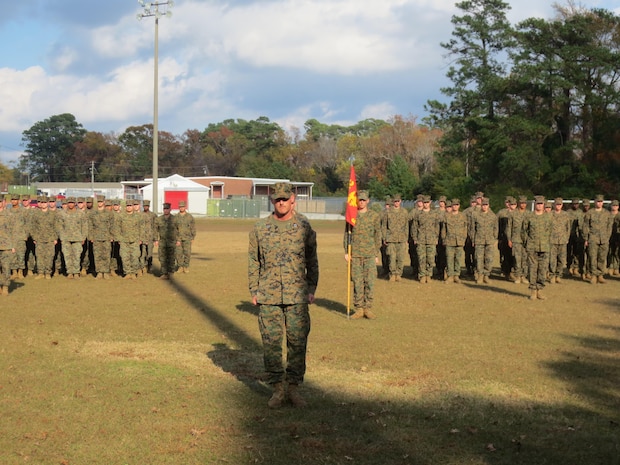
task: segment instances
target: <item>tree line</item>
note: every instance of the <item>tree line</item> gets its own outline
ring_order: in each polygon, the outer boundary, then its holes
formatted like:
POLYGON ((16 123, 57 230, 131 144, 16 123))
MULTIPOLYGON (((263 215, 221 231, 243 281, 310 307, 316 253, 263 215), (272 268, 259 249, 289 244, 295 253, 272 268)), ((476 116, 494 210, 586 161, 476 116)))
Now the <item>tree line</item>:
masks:
MULTIPOLYGON (((617 195, 620 185, 620 17, 604 9, 584 9, 573 5, 557 6, 554 19, 530 18, 512 26, 505 17, 511 6, 502 0, 466 0, 456 4, 459 12, 451 18, 454 28, 450 40, 441 44, 450 63, 447 75, 451 84, 441 90, 447 101, 427 101, 427 115, 419 124, 417 117, 397 115, 388 120, 368 119, 349 126, 322 123, 315 119, 306 120, 303 128, 283 128, 265 116, 252 120, 230 119, 199 129, 187 129, 181 136, 159 130, 159 176, 176 173, 186 176, 212 175, 281 178, 315 183, 315 195, 343 195, 346 191, 350 164, 354 162, 359 186, 368 188, 375 199, 398 192, 411 199, 418 193, 466 197, 480 189, 497 200, 505 195, 538 194, 570 196, 617 195)), ((122 134, 105 134, 87 130, 70 114, 60 114, 36 123, 22 134, 25 151, 14 171, 14 178, 26 171, 34 181, 98 181, 134 180, 152 176, 152 124, 128 127, 122 134)))

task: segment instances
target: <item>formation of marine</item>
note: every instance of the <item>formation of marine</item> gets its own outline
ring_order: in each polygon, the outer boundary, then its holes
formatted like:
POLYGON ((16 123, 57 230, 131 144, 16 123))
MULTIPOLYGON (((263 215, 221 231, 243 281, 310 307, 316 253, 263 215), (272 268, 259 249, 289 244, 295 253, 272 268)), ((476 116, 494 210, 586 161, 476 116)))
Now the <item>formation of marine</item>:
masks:
POLYGON ((544 299, 541 289, 545 284, 560 283, 568 277, 586 280, 593 284, 605 283, 605 275, 620 276, 620 220, 618 199, 607 203, 602 195, 597 195, 593 201, 574 198, 568 201, 558 197, 550 201, 539 195, 530 200, 526 196, 506 197, 504 207, 496 213, 491 210, 489 200, 481 191, 469 198, 469 204, 462 210, 460 200, 440 197, 433 208, 430 195, 418 195, 410 212, 403 208, 401 194, 386 198, 381 217, 383 276, 392 282, 399 281, 403 274, 404 255, 408 251, 413 277, 425 285, 432 279, 458 284, 464 276, 469 276, 478 284, 488 284, 497 249, 499 256, 501 277, 518 284, 528 284, 533 291, 532 298, 544 299), (530 274, 533 259, 539 268, 544 267, 544 281, 530 274))
POLYGON ((91 275, 97 279, 120 277, 127 279, 136 279, 152 272, 153 248, 159 246, 161 270, 160 277, 167 280, 176 270, 188 274, 192 242, 196 234, 193 216, 186 209, 185 202, 179 202, 179 214, 170 215, 170 204, 164 204, 164 215, 158 216, 150 210, 150 202, 134 200, 107 199, 101 195, 94 197, 69 197, 61 199, 54 197, 22 195, 11 195, 0 200, 0 295, 8 295, 11 281, 32 277, 36 279, 49 279, 62 276, 72 280, 91 275))

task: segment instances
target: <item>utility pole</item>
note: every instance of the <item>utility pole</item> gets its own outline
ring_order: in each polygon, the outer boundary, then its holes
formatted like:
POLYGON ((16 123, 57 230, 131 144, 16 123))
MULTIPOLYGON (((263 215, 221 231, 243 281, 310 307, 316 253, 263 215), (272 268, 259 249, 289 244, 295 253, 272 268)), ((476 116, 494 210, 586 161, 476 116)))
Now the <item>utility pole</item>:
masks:
POLYGON ((152 169, 153 173, 152 194, 152 208, 155 213, 159 213, 158 192, 158 52, 158 35, 159 19, 163 16, 169 17, 173 14, 170 10, 174 3, 172 0, 153 2, 146 2, 142 0, 137 1, 143 8, 143 12, 137 15, 138 20, 148 17, 155 17, 154 61, 154 100, 153 133, 153 144, 152 169))

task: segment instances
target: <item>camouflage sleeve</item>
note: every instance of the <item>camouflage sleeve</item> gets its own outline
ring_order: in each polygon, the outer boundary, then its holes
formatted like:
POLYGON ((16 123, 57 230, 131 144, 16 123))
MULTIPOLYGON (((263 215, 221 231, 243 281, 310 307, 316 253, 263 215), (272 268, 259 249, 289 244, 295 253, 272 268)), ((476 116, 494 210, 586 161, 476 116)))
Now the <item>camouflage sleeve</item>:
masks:
POLYGON ((256 296, 258 294, 259 284, 260 268, 259 247, 256 227, 249 234, 248 263, 248 278, 249 290, 252 297, 256 296))
POLYGON ((305 223, 308 230, 306 234, 305 244, 306 264, 306 278, 309 294, 315 294, 318 285, 319 273, 316 234, 309 223, 305 223))

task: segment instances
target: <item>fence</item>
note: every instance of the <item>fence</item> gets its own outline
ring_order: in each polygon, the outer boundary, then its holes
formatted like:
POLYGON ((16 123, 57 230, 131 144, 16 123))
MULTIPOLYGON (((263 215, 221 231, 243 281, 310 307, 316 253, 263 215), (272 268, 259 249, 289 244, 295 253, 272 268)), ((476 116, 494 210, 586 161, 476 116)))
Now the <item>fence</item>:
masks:
MULTIPOLYGON (((238 218, 258 218, 273 210, 268 196, 256 196, 251 199, 240 198, 220 199, 207 199, 207 217, 238 218)), ((306 199, 299 196, 296 200, 296 209, 301 213, 312 215, 316 214, 321 215, 343 215, 346 198, 322 198, 306 199)))

